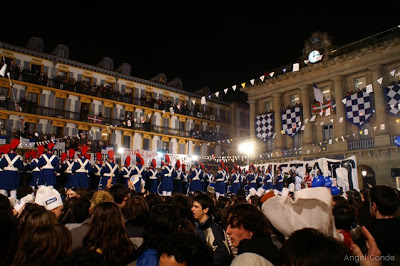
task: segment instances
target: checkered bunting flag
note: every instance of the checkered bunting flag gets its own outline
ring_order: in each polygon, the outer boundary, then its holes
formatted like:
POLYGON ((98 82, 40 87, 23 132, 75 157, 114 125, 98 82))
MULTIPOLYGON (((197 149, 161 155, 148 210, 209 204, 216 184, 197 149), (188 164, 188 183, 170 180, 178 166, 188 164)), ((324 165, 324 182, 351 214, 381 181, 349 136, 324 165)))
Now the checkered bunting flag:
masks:
POLYGON ((387 105, 386 109, 388 113, 394 116, 399 117, 400 117, 400 88, 399 83, 395 85, 389 86, 384 88, 384 91, 387 105))
POLYGON ((373 111, 371 101, 371 94, 361 91, 344 98, 346 99, 345 103, 346 109, 346 117, 347 121, 359 127, 360 127, 372 117, 373 111))
POLYGON ((301 127, 302 115, 302 111, 301 107, 293 107, 282 111, 282 130, 284 130, 289 136, 294 137, 300 131, 301 127))
POLYGON ((260 115, 255 117, 255 128, 256 136, 262 140, 265 141, 273 136, 274 132, 274 126, 273 128, 274 122, 274 113, 268 113, 266 114, 260 115))

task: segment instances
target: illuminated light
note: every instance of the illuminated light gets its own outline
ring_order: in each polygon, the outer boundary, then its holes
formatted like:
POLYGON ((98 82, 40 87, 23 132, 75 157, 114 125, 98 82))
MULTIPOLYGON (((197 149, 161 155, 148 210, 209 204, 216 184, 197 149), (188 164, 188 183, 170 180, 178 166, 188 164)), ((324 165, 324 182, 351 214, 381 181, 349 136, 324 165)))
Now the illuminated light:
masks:
POLYGON ((241 143, 238 148, 240 153, 243 153, 249 155, 253 155, 254 153, 255 147, 254 142, 247 141, 242 143, 241 143))
POLYGON ((363 170, 362 173, 363 176, 365 177, 367 175, 367 171, 363 170))
POLYGON ((157 152, 157 156, 160 158, 161 158, 165 155, 161 152, 157 152))
POLYGON ((192 161, 196 161, 200 158, 196 155, 193 155, 192 157, 192 161))
POLYGON ((118 152, 119 154, 123 154, 124 152, 124 148, 120 147, 119 149, 118 147, 118 152))

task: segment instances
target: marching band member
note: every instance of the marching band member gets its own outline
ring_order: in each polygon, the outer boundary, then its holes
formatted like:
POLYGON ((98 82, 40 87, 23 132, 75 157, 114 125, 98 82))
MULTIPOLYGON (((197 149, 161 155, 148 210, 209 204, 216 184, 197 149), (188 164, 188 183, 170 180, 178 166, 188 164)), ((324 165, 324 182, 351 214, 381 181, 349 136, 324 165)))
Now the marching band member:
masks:
POLYGON ((98 187, 100 187, 101 175, 101 170, 103 166, 102 154, 101 152, 97 152, 96 155, 96 162, 92 165, 91 178, 91 187, 95 189, 96 190, 102 190, 98 187))
POLYGON ((84 144, 81 149, 81 153, 79 158, 75 161, 72 168, 72 172, 74 175, 71 183, 71 187, 79 187, 88 188, 89 186, 89 172, 91 169, 90 160, 86 158, 88 147, 84 144))
POLYGON ((173 179, 172 174, 174 169, 173 166, 171 166, 169 165, 170 161, 169 155, 165 154, 165 163, 164 167, 160 173, 161 181, 160 191, 162 191, 162 195, 165 196, 171 196, 174 187, 173 186, 173 179))
POLYGON ((124 185, 128 187, 128 182, 130 178, 132 169, 131 166, 131 157, 129 156, 127 156, 125 160, 125 163, 120 172, 120 176, 123 178, 121 180, 124 185))
POLYGON ((143 178, 144 170, 145 170, 143 157, 141 157, 139 153, 136 153, 136 163, 137 164, 132 167, 131 172, 130 182, 128 182, 129 187, 139 193, 143 193, 145 183, 143 178))
POLYGON ((279 167, 277 168, 276 185, 276 189, 280 192, 282 192, 284 186, 283 181, 284 181, 284 177, 282 173, 282 169, 279 167))
POLYGON ((212 184, 213 180, 213 176, 211 172, 210 173, 209 168, 207 164, 204 169, 204 192, 207 192, 207 188, 212 184))
POLYGON ((115 181, 114 179, 117 174, 118 176, 119 170, 119 168, 117 164, 115 164, 114 159, 114 152, 111 150, 108 151, 108 156, 107 160, 102 168, 100 173, 101 177, 99 188, 99 190, 105 190, 111 187, 112 185, 115 181))
POLYGON ((254 172, 255 172, 255 167, 252 163, 250 166, 249 164, 249 173, 246 177, 246 178, 248 185, 247 190, 251 190, 249 189, 253 188, 256 190, 257 190, 257 181, 256 176, 254 172))
POLYGON ((186 170, 186 166, 187 165, 183 164, 182 165, 181 179, 182 189, 183 193, 187 195, 188 193, 188 187, 189 189, 188 184, 189 184, 188 179, 189 175, 187 171, 186 170))
POLYGON ((231 180, 231 192, 235 194, 236 194, 238 190, 240 187, 240 176, 238 172, 238 167, 235 162, 234 164, 234 168, 232 169, 231 180))
POLYGON ((215 177, 215 189, 216 197, 218 200, 219 196, 224 196, 225 194, 225 172, 224 170, 225 166, 222 160, 221 159, 217 173, 215 177))
POLYGON ((56 173, 59 169, 59 161, 58 157, 54 154, 53 155, 54 149, 54 143, 50 142, 52 143, 47 144, 47 152, 45 153, 39 158, 38 165, 42 173, 43 181, 43 185, 48 186, 54 186, 57 182, 56 177, 56 173))
POLYGON ((30 180, 29 178, 28 185, 31 186, 33 189, 34 192, 37 187, 38 181, 39 180, 41 179, 41 172, 39 168, 37 166, 38 159, 37 158, 37 151, 31 151, 30 154, 29 159, 30 157, 28 166, 29 167, 29 171, 31 171, 30 180))
POLYGON ((64 165, 60 167, 64 168, 65 179, 66 181, 64 186, 68 189, 69 188, 74 187, 74 175, 72 171, 73 166, 74 164, 75 150, 71 148, 71 149, 68 150, 68 159, 64 161, 64 165))
POLYGON ((181 177, 181 173, 180 166, 181 168, 180 162, 178 159, 175 164, 175 170, 173 172, 173 191, 178 193, 182 193, 182 186, 181 177))
POLYGON ((200 163, 197 159, 194 163, 194 166, 196 166, 192 168, 189 175, 189 183, 190 181, 189 188, 189 193, 193 193, 196 191, 202 191, 201 182, 202 179, 204 174, 200 166, 200 163))
POLYGON ((273 177, 271 173, 271 166, 269 165, 266 171, 266 174, 264 180, 264 184, 263 188, 266 190, 274 189, 273 188, 273 177))
POLYGON ((17 139, 12 139, 10 147, 11 151, 4 155, 0 161, 0 168, 3 169, 2 177, 0 183, 0 193, 7 196, 7 190, 10 191, 10 197, 16 198, 16 192, 19 186, 20 176, 19 172, 23 170, 23 162, 21 156, 16 153, 16 150, 18 146, 20 141, 17 139))
POLYGON ((149 169, 146 178, 146 185, 148 182, 148 189, 149 193, 153 194, 157 193, 158 184, 159 174, 158 170, 156 168, 156 160, 153 158, 149 166, 149 169))

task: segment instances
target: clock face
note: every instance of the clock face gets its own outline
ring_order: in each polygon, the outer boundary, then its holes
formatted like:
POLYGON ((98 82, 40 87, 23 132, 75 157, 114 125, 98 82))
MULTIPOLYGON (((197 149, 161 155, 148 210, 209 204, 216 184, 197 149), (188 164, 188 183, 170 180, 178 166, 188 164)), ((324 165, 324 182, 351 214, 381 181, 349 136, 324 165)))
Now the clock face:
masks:
POLYGON ((311 51, 308 57, 308 59, 311 63, 315 63, 315 62, 319 61, 320 57, 320 55, 319 51, 315 50, 311 51))

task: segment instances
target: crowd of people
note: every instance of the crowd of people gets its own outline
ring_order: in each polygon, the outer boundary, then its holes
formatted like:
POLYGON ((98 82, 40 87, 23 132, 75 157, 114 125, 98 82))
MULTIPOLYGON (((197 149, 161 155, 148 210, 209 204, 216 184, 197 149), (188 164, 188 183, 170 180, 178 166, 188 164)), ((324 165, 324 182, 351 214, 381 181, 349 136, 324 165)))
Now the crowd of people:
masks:
POLYGON ((83 146, 78 157, 72 148, 58 158, 53 152, 54 143, 39 147, 37 155, 33 150, 26 154, 26 163, 16 152, 19 142, 15 139, 11 144, 1 146, 0 175, 0 211, 1 235, 0 242, 1 264, 8 265, 172 265, 254 265, 398 265, 400 261, 400 227, 399 192, 394 188, 384 185, 373 185, 362 191, 351 190, 344 192, 339 189, 333 190, 335 186, 317 172, 313 178, 300 179, 295 169, 290 170, 291 176, 285 177, 278 168, 276 177, 267 168, 263 174, 251 164, 245 172, 234 165, 230 172, 222 161, 215 176, 198 160, 189 168, 177 161, 173 163, 167 154, 159 169, 153 159, 147 169, 142 157, 137 153, 133 163, 128 155, 122 167, 115 164, 113 151, 109 151, 106 160, 96 154, 96 163, 91 165, 87 157, 87 146, 83 146))

